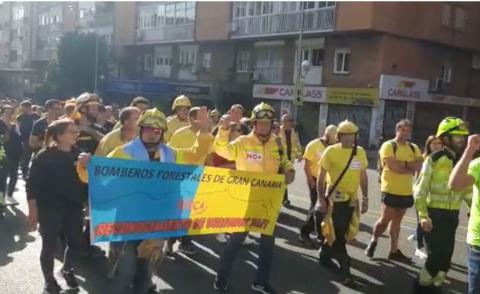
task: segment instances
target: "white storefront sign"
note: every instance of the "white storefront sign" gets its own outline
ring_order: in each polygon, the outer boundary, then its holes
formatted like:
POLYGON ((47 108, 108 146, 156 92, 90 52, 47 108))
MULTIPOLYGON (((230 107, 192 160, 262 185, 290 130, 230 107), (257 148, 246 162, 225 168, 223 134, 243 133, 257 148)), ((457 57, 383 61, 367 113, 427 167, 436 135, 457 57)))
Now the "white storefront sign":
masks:
MULTIPOLYGON (((281 100, 287 100, 292 101, 295 95, 295 87, 292 85, 280 85, 258 84, 253 85, 253 96, 256 98, 274 99, 281 100)), ((305 86, 303 91, 304 97, 303 96, 304 101, 311 102, 326 102, 326 88, 322 87, 313 87, 305 86)))
POLYGON ((404 77, 398 76, 381 74, 379 90, 380 90, 380 99, 404 100, 408 100, 419 101, 423 100, 428 99, 429 95, 428 91, 429 87, 429 81, 427 80, 404 77))

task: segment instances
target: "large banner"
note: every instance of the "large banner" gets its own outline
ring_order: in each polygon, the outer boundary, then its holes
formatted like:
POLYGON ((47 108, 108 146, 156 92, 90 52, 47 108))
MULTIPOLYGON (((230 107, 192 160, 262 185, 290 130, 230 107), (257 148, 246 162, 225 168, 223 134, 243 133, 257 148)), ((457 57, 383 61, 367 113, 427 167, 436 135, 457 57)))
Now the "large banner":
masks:
POLYGON ((136 240, 229 232, 253 231, 271 235, 276 223, 285 189, 284 176, 275 174, 244 172, 220 168, 114 159, 99 157, 93 157, 89 167, 89 192, 92 242, 136 240))

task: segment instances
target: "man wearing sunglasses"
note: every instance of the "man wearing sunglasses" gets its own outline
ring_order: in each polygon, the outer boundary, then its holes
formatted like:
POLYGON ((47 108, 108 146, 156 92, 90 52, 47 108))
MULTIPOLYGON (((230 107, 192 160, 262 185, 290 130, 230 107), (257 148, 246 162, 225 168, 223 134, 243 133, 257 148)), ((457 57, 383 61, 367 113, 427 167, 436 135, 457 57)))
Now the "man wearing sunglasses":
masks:
POLYGON ((192 106, 190 99, 186 96, 182 95, 177 97, 174 101, 172 105, 172 110, 174 113, 173 115, 168 117, 167 120, 168 129, 164 136, 165 142, 168 142, 173 134, 180 128, 185 127, 189 125, 189 111, 192 106))
POLYGON ((422 228, 425 232, 426 247, 428 256, 415 284, 416 293, 440 293, 446 278, 446 274, 450 267, 451 260, 454 250, 456 229, 459 221, 459 210, 463 200, 470 206, 472 198, 472 183, 462 186, 454 181, 449 188, 449 178, 452 173, 455 164, 460 158, 466 146, 466 137, 470 134, 462 119, 447 116, 439 125, 436 136, 442 139, 444 148, 430 155, 424 162, 420 173, 414 187, 415 204, 422 228))
MULTIPOLYGON (((249 135, 241 136, 230 143, 229 136, 231 131, 230 124, 230 115, 224 115, 220 121, 220 127, 214 141, 214 151, 221 156, 228 160, 235 161, 236 169, 244 171, 267 173, 283 173, 287 184, 291 183, 294 178, 294 171, 292 163, 286 157, 282 149, 282 145, 272 133, 272 128, 275 115, 275 112, 271 106, 265 103, 261 103, 253 109, 251 118, 253 127, 253 131, 249 135)), ((256 293, 277 293, 269 283, 269 278, 271 267, 274 243, 274 236, 261 235, 259 256, 257 273, 254 281, 250 288, 256 293)), ((248 232, 232 234, 220 259, 220 263, 214 285, 214 289, 220 292, 226 292, 228 289, 227 280, 230 273, 237 254, 248 232)))

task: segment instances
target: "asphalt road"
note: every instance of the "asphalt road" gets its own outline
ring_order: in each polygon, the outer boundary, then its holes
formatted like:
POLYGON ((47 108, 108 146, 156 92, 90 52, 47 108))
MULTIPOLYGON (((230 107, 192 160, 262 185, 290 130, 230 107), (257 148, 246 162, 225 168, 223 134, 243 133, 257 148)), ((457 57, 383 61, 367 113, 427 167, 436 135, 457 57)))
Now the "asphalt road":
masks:
MULTIPOLYGON (((290 196, 294 209, 283 209, 279 217, 271 283, 281 293, 299 294, 304 293, 410 293, 413 280, 423 262, 415 257, 412 265, 390 262, 387 258, 389 247, 388 233, 381 239, 374 259, 370 260, 363 255, 363 251, 370 238, 373 225, 380 214, 379 188, 375 171, 369 171, 370 210, 362 218, 361 230, 355 244, 347 246, 352 259, 352 272, 357 283, 356 290, 348 288, 339 283, 335 274, 319 266, 317 260, 318 254, 316 250, 304 248, 297 240, 299 227, 304 221, 309 204, 309 198, 305 180, 301 166, 297 164, 298 170, 296 181, 289 187, 290 196)), ((0 221, 0 294, 36 294, 42 292, 43 280, 38 262, 41 243, 38 233, 27 233, 26 228, 26 204, 24 190, 24 184, 21 180, 18 185, 19 190, 15 196, 22 203, 17 207, 8 210, 4 219, 0 221)), ((215 293, 211 287, 223 245, 217 242, 213 236, 201 236, 194 240, 200 252, 193 256, 178 255, 175 260, 165 260, 153 279, 162 293, 215 293)), ((467 293, 466 245, 466 209, 463 209, 456 239, 456 248, 444 293, 467 293)), ((96 260, 84 259, 78 262, 77 273, 81 284, 80 293, 91 293, 106 294, 108 287, 108 263, 106 259, 96 260)), ((239 254, 230 281, 230 293, 250 293, 249 287, 255 272, 258 248, 255 244, 246 246, 239 254)), ((416 224, 415 210, 410 209, 403 223, 399 246, 405 254, 412 256, 416 245, 406 240, 408 235, 414 232, 416 224)), ((56 271, 60 271, 61 263, 56 260, 56 271)))

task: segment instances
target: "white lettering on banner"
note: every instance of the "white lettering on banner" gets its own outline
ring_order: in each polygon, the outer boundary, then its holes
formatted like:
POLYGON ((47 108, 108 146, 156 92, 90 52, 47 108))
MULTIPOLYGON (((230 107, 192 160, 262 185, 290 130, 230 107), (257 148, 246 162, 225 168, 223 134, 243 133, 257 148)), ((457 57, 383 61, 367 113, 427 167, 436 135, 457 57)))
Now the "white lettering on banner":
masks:
POLYGON ((353 160, 352 161, 350 167, 351 170, 358 170, 362 168, 362 164, 361 164, 360 160, 355 159, 353 160))
MULTIPOLYGON (((253 88, 253 96, 256 98, 263 98, 285 100, 293 100, 295 93, 295 89, 293 85, 273 85, 255 84, 253 88)), ((325 93, 327 88, 321 87, 311 87, 305 86, 303 92, 304 100, 312 102, 326 102, 326 97, 325 93)))
POLYGON ((247 160, 254 161, 261 161, 262 159, 262 155, 261 153, 251 152, 247 152, 247 160))

